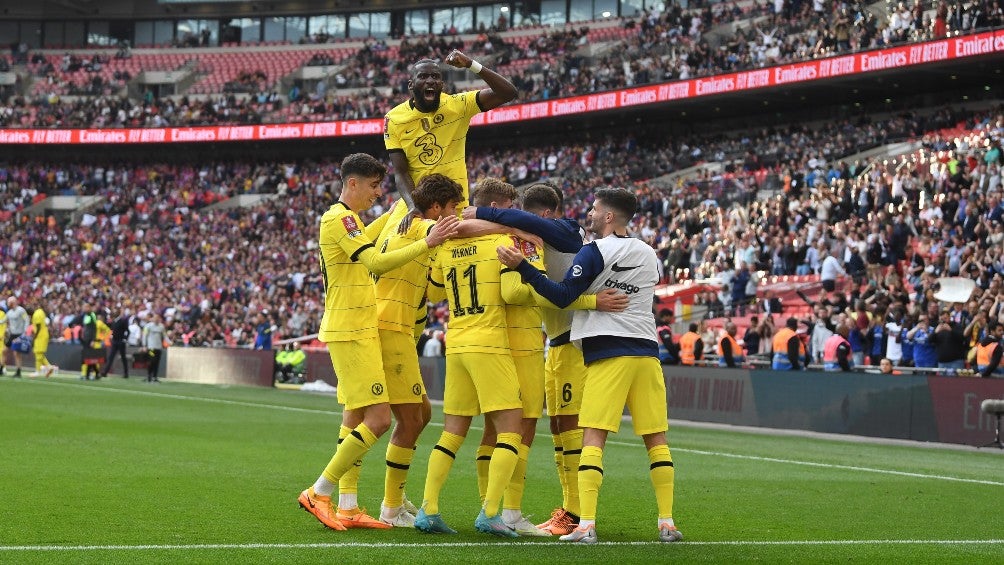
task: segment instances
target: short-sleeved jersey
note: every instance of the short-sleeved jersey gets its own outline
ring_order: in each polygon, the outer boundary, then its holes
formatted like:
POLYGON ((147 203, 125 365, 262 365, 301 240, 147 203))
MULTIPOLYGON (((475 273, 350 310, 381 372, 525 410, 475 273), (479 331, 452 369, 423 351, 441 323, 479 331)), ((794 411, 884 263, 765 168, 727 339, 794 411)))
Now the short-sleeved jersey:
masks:
MULTIPOLYGON (((430 253, 424 253, 404 265, 379 276, 374 275, 378 322, 378 329, 396 331, 412 335, 416 321, 416 312, 424 305, 430 265, 432 260, 430 253)), ((394 224, 395 229, 384 231, 376 243, 378 248, 382 252, 396 251, 426 237, 435 224, 432 220, 414 220, 408 232, 404 234, 397 234, 393 215, 388 225, 394 224)))
MULTIPOLYGON (((511 351, 513 356, 524 356, 541 352, 543 348, 542 310, 540 307, 517 304, 507 304, 506 309, 506 317, 511 351)), ((516 238, 512 238, 512 244, 518 247, 527 261, 541 272, 545 273, 544 251, 532 243, 516 238)), ((503 272, 512 272, 512 276, 522 278, 519 273, 505 268, 503 272)))
MULTIPOLYGON (((547 261, 546 265, 548 278, 555 281, 562 280, 568 269, 572 266, 575 254, 581 249, 583 237, 582 228, 574 220, 562 218, 542 218, 521 210, 484 207, 477 207, 477 218, 518 228, 542 237, 545 243, 547 261)), ((541 312, 546 333, 550 339, 567 344, 572 321, 572 312, 565 310, 545 308, 541 312)))
POLYGON ((430 273, 430 296, 444 293, 449 303, 451 313, 447 333, 447 354, 475 352, 482 353, 509 354, 510 348, 506 320, 506 307, 501 292, 501 273, 504 266, 498 261, 496 249, 501 245, 512 245, 511 237, 503 235, 488 235, 479 237, 449 240, 441 245, 435 257, 430 273))
POLYGON ((635 238, 610 234, 583 247, 575 257, 572 267, 560 283, 551 281, 528 263, 523 262, 516 268, 526 281, 543 296, 558 306, 567 306, 583 293, 596 293, 608 288, 615 289, 627 295, 629 302, 625 310, 617 313, 585 310, 574 312, 570 338, 574 342, 580 342, 584 360, 587 365, 598 360, 618 356, 658 356, 658 339, 652 307, 653 289, 658 280, 658 260, 652 247, 635 238))
POLYGON ((320 263, 325 289, 325 310, 321 321, 318 339, 323 342, 346 341, 378 336, 375 293, 370 271, 358 259, 360 253, 374 245, 373 241, 363 232, 363 224, 358 215, 342 202, 336 202, 321 218, 319 242, 320 263))
POLYGON ((41 308, 37 308, 33 313, 31 322, 35 329, 35 333, 34 340, 49 340, 49 332, 47 322, 46 314, 41 308))
POLYGON ((403 151, 409 164, 409 173, 416 186, 421 178, 432 173, 443 174, 463 186, 464 204, 468 201, 468 180, 466 166, 466 140, 471 118, 481 111, 477 101, 477 91, 468 91, 451 95, 441 93, 439 106, 434 112, 422 112, 409 100, 393 108, 385 117, 384 136, 386 149, 390 152, 403 151))

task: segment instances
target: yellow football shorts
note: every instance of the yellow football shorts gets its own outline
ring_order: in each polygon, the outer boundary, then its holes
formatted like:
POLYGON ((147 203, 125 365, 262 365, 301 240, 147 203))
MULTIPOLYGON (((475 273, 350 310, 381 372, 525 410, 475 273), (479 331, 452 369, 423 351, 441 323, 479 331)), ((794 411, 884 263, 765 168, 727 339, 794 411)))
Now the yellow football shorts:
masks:
POLYGON ((411 335, 400 332, 385 330, 379 330, 382 363, 385 375, 389 400, 391 404, 422 403, 422 397, 426 392, 421 374, 415 341, 411 335))
POLYGON ((356 409, 376 404, 389 402, 386 379, 384 372, 379 337, 374 337, 351 341, 328 342, 327 346, 337 380, 337 394, 338 402, 344 405, 346 409, 356 409))
POLYGON ((464 353, 446 354, 446 360, 443 413, 460 416, 474 416, 479 414, 509 409, 521 408, 519 385, 513 358, 507 354, 481 353, 472 352, 464 353))
POLYGON ((540 418, 543 412, 544 400, 544 383, 545 367, 544 355, 542 351, 533 354, 513 357, 516 369, 524 418, 540 418))
POLYGON ((597 361, 588 365, 579 422, 580 427, 601 429, 618 432, 624 409, 626 405, 632 417, 635 434, 640 436, 668 430, 666 391, 662 368, 657 357, 639 357, 615 357, 597 361))
POLYGON ((579 414, 581 410, 583 385, 586 373, 586 369, 581 351, 571 343, 549 348, 547 355, 545 367, 545 390, 547 411, 550 416, 579 414))

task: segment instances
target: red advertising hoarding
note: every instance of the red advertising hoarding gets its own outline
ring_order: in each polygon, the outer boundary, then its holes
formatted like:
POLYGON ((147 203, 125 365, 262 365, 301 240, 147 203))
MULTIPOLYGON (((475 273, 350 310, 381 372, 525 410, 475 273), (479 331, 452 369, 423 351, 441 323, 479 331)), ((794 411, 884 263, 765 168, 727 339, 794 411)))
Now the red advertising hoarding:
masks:
MULTIPOLYGON (((470 125, 479 126, 556 117, 722 94, 727 94, 849 75, 875 72, 1004 52, 1004 30, 977 34, 772 67, 560 99, 505 106, 474 116, 470 125)), ((383 119, 362 120, 257 125, 121 129, 0 129, 0 144, 89 144, 168 143, 290 140, 382 134, 383 119)))
POLYGON ((981 411, 981 402, 986 399, 1004 399, 1004 383, 1000 379, 929 377, 928 382, 934 414, 938 431, 938 440, 942 442, 981 445, 994 439, 995 418, 981 411))

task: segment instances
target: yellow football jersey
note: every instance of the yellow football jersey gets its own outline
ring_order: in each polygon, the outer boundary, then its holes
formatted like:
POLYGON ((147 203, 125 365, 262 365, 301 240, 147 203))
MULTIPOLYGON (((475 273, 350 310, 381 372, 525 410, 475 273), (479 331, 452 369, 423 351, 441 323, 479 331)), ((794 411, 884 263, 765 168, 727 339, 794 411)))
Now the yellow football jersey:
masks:
MULTIPOLYGON (((6 335, 7 323, 7 319, 6 312, 0 308, 0 355, 3 355, 6 348, 5 339, 6 335)), ((4 362, 0 358, 0 363, 4 362)))
POLYGON ((378 336, 374 286, 369 269, 356 259, 365 249, 373 247, 375 243, 363 232, 363 224, 358 215, 341 202, 337 202, 322 216, 319 236, 320 264, 325 290, 325 310, 321 321, 318 339, 323 342, 346 341, 378 336))
POLYGON ((409 164, 410 175, 416 186, 422 177, 432 173, 443 174, 463 186, 464 204, 468 202, 468 179, 466 167, 466 140, 471 118, 481 111, 477 102, 477 90, 450 95, 441 93, 439 108, 432 112, 420 112, 410 100, 398 105, 386 114, 384 130, 385 146, 389 152, 403 151, 409 164))
MULTIPOLYGON (((541 308, 535 305, 528 305, 509 302, 506 307, 506 315, 511 352, 513 356, 524 356, 543 351, 543 336, 541 308)), ((542 272, 546 273, 544 261, 543 249, 521 239, 512 237, 510 244, 519 248, 527 262, 542 272)), ((517 285, 524 286, 521 275, 517 272, 503 267, 503 294, 508 298, 509 293, 504 288, 508 285, 517 285)))
MULTIPOLYGON (((430 253, 425 253, 413 259, 404 265, 379 276, 374 275, 378 323, 379 329, 402 332, 411 335, 416 324, 416 314, 425 304, 425 297, 431 260, 430 253)), ((433 220, 415 219, 406 234, 396 234, 397 226, 393 214, 386 225, 394 229, 385 229, 376 243, 381 253, 391 252, 409 245, 426 237, 435 224, 433 220)), ((398 206, 407 212, 407 206, 398 206)))
POLYGON ((434 301, 442 300, 444 293, 450 307, 450 316, 446 341, 448 354, 473 352, 484 353, 509 354, 510 347, 506 321, 506 307, 501 295, 501 273, 504 267, 498 260, 496 248, 501 245, 512 245, 512 240, 509 236, 493 234, 479 237, 448 240, 439 249, 435 256, 430 274, 429 298, 434 301))
POLYGON ((35 334, 34 339, 37 341, 49 341, 49 333, 46 316, 45 312, 41 308, 37 308, 32 315, 32 325, 35 326, 35 334))

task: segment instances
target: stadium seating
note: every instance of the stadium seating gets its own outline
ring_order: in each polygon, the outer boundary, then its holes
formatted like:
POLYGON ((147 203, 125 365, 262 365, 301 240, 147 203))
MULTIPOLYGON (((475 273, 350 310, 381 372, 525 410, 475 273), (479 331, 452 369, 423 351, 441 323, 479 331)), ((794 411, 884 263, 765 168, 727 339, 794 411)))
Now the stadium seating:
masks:
MULTIPOLYGON (((641 15, 636 18, 614 18, 570 24, 563 28, 529 27, 491 34, 494 58, 503 54, 508 63, 498 65, 498 70, 521 84, 534 84, 534 88, 521 93, 520 99, 526 101, 631 85, 638 77, 645 81, 677 79, 683 71, 679 62, 688 59, 705 75, 831 55, 835 50, 817 38, 820 19, 830 26, 840 17, 852 17, 855 22, 849 48, 862 49, 933 38, 935 31, 930 19, 934 7, 927 9, 929 28, 895 16, 896 26, 903 26, 903 32, 886 38, 877 30, 890 28, 894 14, 854 4, 848 15, 842 15, 846 5, 834 2, 831 12, 815 13, 810 3, 803 3, 801 12, 774 14, 772 3, 741 2, 734 5, 717 4, 712 7, 641 15), (690 19, 696 14, 702 19, 702 32, 728 51, 708 49, 708 39, 702 35, 689 37, 690 19), (575 67, 582 78, 602 68, 613 76, 592 86, 569 70, 575 67), (626 76, 624 62, 647 61, 653 72, 626 76), (577 49, 582 44, 605 54, 600 58, 581 54, 577 49), (549 83, 542 84, 541 62, 550 64, 549 83), (587 30, 583 43, 578 40, 579 29, 587 30), (639 57, 639 51, 648 53, 649 57, 639 57)), ((282 41, 225 45, 219 48, 133 48, 131 58, 116 60, 114 50, 100 49, 72 52, 83 59, 100 53, 106 61, 100 71, 60 71, 65 53, 49 51, 40 56, 53 69, 43 73, 41 60, 30 66, 36 77, 26 94, 30 106, 44 106, 47 114, 52 104, 73 104, 52 97, 60 95, 119 95, 128 79, 122 80, 123 72, 132 78, 144 70, 177 70, 184 64, 194 65, 200 76, 183 94, 204 95, 273 92, 281 80, 303 66, 317 53, 327 53, 337 65, 350 67, 355 76, 377 75, 379 82, 361 80, 351 86, 395 87, 405 79, 403 64, 417 56, 444 57, 445 38, 430 36, 409 39, 414 46, 398 56, 395 41, 388 42, 386 51, 376 52, 377 43, 344 37, 322 44, 291 45, 282 41)), ((958 34, 1004 25, 1000 11, 977 12, 976 18, 955 17, 960 7, 952 7, 945 19, 947 32, 958 34)), ((63 126, 60 120, 38 119, 36 110, 14 109, 18 116, 1 121, 0 126, 63 126)), ((460 38, 464 48, 478 54, 482 37, 472 34, 460 38)), ((290 113, 271 116, 272 109, 258 108, 258 121, 277 122, 290 113)), ((382 107, 400 99, 401 93, 388 92, 379 103, 382 107)), ((339 103, 329 117, 344 114, 339 103)))
MULTIPOLYGON (((182 344, 225 343, 234 346, 246 345, 253 337, 243 314, 245 308, 276 311, 277 323, 287 335, 306 335, 316 330, 321 303, 319 281, 313 279, 315 255, 306 247, 316 229, 316 214, 331 203, 332 162, 285 163, 215 162, 198 166, 172 164, 126 165, 116 162, 81 164, 32 162, 0 165, 0 226, 11 230, 13 215, 54 194, 97 195, 104 200, 80 223, 28 217, 18 230, 21 236, 0 241, 0 257, 26 268, 0 271, 0 284, 31 300, 51 301, 54 334, 59 335, 65 315, 81 308, 76 300, 57 299, 51 292, 95 274, 124 286, 102 298, 113 309, 129 301, 135 311, 154 309, 171 315, 172 337, 182 344), (103 255, 88 272, 69 267, 67 261, 84 261, 95 241, 114 249, 119 237, 133 238, 119 266, 114 253, 103 255), (210 206, 220 200, 248 193, 284 193, 283 200, 264 201, 246 209, 216 210, 210 206), (56 258, 28 254, 29 250, 44 240, 60 250, 56 258), (222 277, 188 276, 200 256, 201 272, 227 274, 222 277), (234 245, 235 240, 262 242, 251 248, 234 245), (196 256, 185 252, 194 248, 182 242, 199 242, 196 256)), ((611 180, 637 189, 644 211, 632 229, 652 245, 664 261, 686 261, 687 269, 667 269, 666 280, 682 289, 694 288, 684 277, 714 276, 721 264, 717 255, 732 257, 736 243, 733 230, 703 232, 708 245, 697 264, 673 253, 693 211, 740 210, 758 223, 772 210, 770 201, 722 200, 716 208, 702 202, 704 193, 677 186, 659 188, 649 175, 633 179, 619 150, 625 140, 611 139, 593 145, 574 148, 543 146, 489 152, 472 148, 467 169, 474 175, 514 176, 522 163, 540 164, 555 156, 552 171, 529 168, 522 182, 551 177, 557 179, 566 196, 566 213, 581 220, 586 213, 590 193, 611 180), (647 225, 647 210, 658 220, 653 227, 647 225)), ((926 130, 924 156, 949 151, 940 145, 946 133, 952 132, 948 146, 982 162, 990 157, 999 184, 999 141, 1004 132, 1001 107, 958 114, 936 109, 934 120, 916 115, 916 125, 967 122, 977 125, 967 131, 941 127, 926 130)), ((770 233, 761 223, 755 231, 763 240, 764 276, 756 297, 762 299, 767 289, 782 297, 783 314, 807 318, 812 310, 795 291, 818 296, 818 276, 776 272, 767 244, 770 233)), ((876 188, 868 174, 833 182, 875 195, 876 188)), ((635 150, 645 161, 661 161, 674 147, 639 146, 635 150)), ((788 194, 789 202, 811 207, 819 204, 820 193, 788 194)), ((728 139, 688 139, 691 145, 703 145, 708 155, 728 139)), ((432 324, 441 324, 449 313, 442 307, 430 311, 432 324)), ((744 332, 753 309, 732 318, 744 332)), ((811 172, 809 149, 798 159, 805 175, 811 172)), ((930 167, 913 169, 919 180, 929 182, 930 167)), ((857 220, 854 214, 833 224, 850 229, 857 220)), ((935 190, 948 190, 950 179, 932 180, 935 190)), ((795 127, 788 133, 805 142, 804 131, 795 127)), ((705 316, 701 308, 690 308, 691 319, 705 316)), ((714 317, 708 324, 723 327, 726 317, 714 317)), ((823 129, 813 143, 825 143, 828 133, 823 129)), ((879 276, 896 271, 879 265, 879 276)), ((391 201, 388 195, 379 204, 386 210, 391 201)), ((866 134, 886 127, 879 121, 866 134)), ((675 308, 675 294, 664 303, 675 308)), ((917 293, 931 283, 925 278, 917 293)), ((915 154, 905 154, 898 159, 913 159, 915 154)), ((848 289, 862 294, 866 287, 848 289)), ((929 261, 919 245, 914 248, 929 261)))

